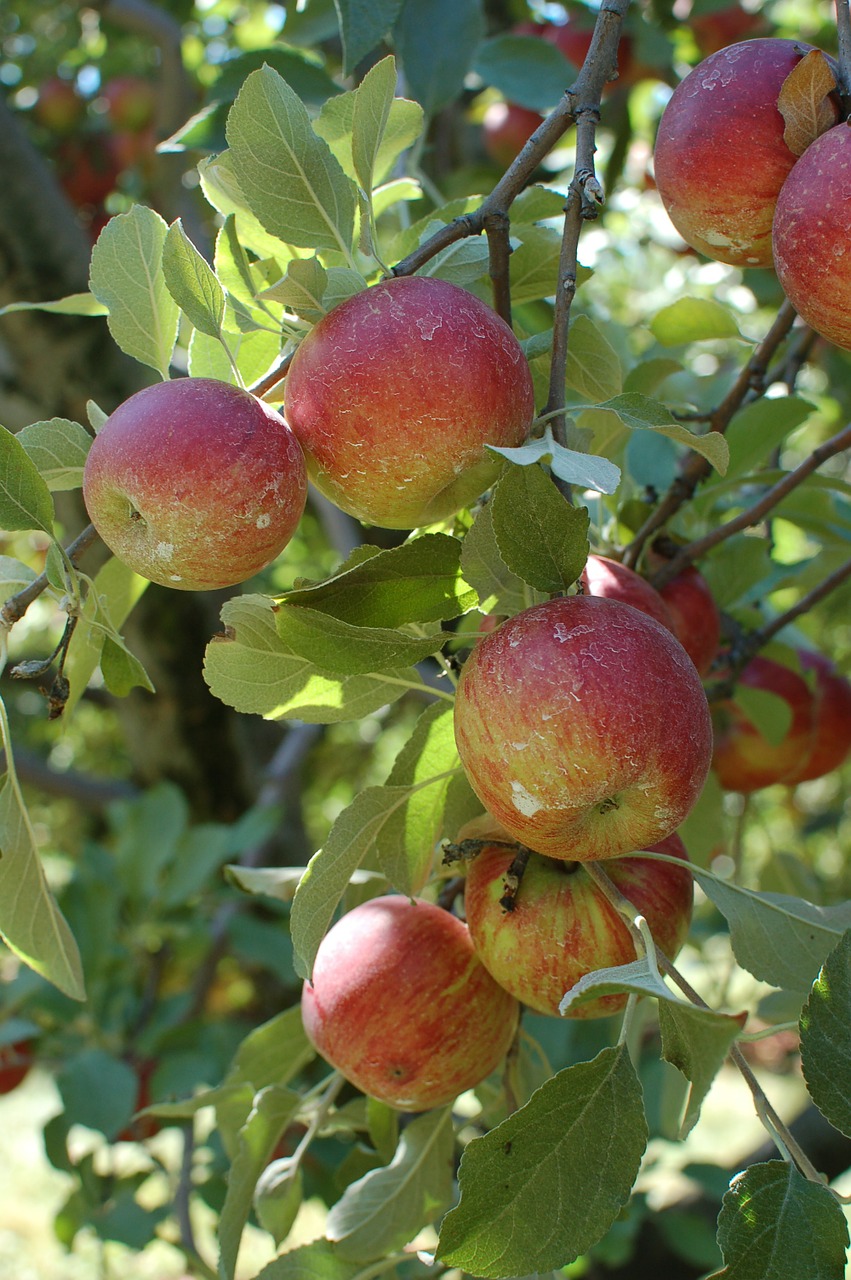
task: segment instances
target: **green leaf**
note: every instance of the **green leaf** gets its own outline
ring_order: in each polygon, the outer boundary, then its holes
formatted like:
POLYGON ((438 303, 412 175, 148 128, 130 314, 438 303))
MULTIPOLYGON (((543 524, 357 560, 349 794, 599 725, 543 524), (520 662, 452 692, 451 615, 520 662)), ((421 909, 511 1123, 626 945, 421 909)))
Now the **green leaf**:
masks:
POLYGON ((0 528, 8 532, 39 529, 53 536, 54 505, 48 486, 17 435, 0 426, 0 528))
POLYGON ((463 542, 461 557, 461 565, 464 576, 477 591, 480 607, 487 612, 511 616, 525 608, 546 598, 544 593, 536 593, 516 574, 510 570, 501 556, 493 526, 492 503, 487 503, 480 508, 463 542))
POLYGON ((580 314, 570 326, 566 370, 566 383, 581 396, 595 402, 605 401, 620 394, 623 384, 623 376, 619 357, 605 335, 591 319, 580 314))
POLYGON ((758 893, 719 879, 700 868, 692 866, 692 873, 706 894, 728 921, 732 947, 738 963, 760 980, 794 991, 805 991, 815 979, 827 956, 839 942, 845 930, 851 927, 851 903, 846 902, 826 907, 817 906, 803 899, 775 893, 758 893))
POLYGON ((106 634, 111 630, 117 634, 136 602, 149 584, 115 557, 110 557, 94 577, 94 590, 89 592, 72 640, 65 666, 65 673, 71 687, 70 697, 64 713, 66 718, 79 701, 100 661, 106 634), (108 619, 109 627, 104 627, 104 619, 108 619))
POLYGON ((242 1041, 227 1074, 225 1083, 230 1086, 249 1082, 256 1092, 269 1085, 285 1086, 306 1066, 314 1059, 315 1053, 304 1031, 300 1005, 295 1005, 254 1028, 242 1041))
POLYGON ((352 1280, 362 1269, 361 1264, 346 1262, 340 1258, 334 1245, 326 1240, 320 1240, 287 1252, 266 1265, 253 1280, 352 1280))
POLYGON ((354 188, 322 139, 313 131, 306 108, 286 82, 270 67, 253 72, 246 80, 228 116, 227 135, 234 170, 248 204, 266 230, 286 242, 305 248, 337 250, 350 258, 356 202, 354 188))
POLYGON ((393 34, 396 51, 402 65, 408 88, 422 105, 427 115, 431 116, 454 100, 460 92, 485 28, 482 0, 405 0, 395 24, 393 34))
POLYGON ((244 246, 262 260, 274 260, 281 269, 292 259, 298 255, 291 246, 266 230, 252 211, 235 172, 231 154, 226 150, 216 155, 206 158, 199 163, 198 169, 202 191, 210 205, 225 217, 235 216, 239 238, 244 246))
POLYGON ((501 35, 481 42, 474 63, 474 69, 484 82, 499 90, 506 100, 535 111, 546 112, 558 103, 567 88, 576 78, 576 71, 555 45, 536 36, 516 35, 501 35))
POLYGON ((413 665, 438 651, 453 634, 440 631, 421 636, 387 628, 358 626, 340 620, 318 610, 284 603, 278 606, 275 619, 278 635, 292 652, 315 663, 325 671, 341 675, 363 675, 394 670, 403 665, 413 665))
POLYGON ((24 448, 50 490, 54 491, 74 489, 81 487, 84 464, 93 438, 80 423, 63 418, 53 418, 26 426, 17 435, 18 441, 24 448))
POLYGON ((736 476, 746 474, 768 459, 773 450, 780 446, 791 431, 805 421, 814 410, 814 406, 808 402, 793 396, 784 395, 776 397, 762 397, 741 409, 733 418, 725 434, 730 451, 729 475, 736 476))
MULTIPOLYGON (((514 249, 509 260, 509 273, 512 302, 518 306, 523 303, 547 298, 552 296, 557 275, 561 251, 561 234, 552 228, 523 224, 515 228, 512 224, 512 232, 520 242, 514 249)), ((580 265, 577 269, 577 283, 581 284, 590 277, 591 272, 580 265)))
POLYGON ((364 560, 361 550, 329 579, 287 592, 283 600, 290 605, 307 606, 357 626, 398 627, 406 624, 442 621, 457 617, 476 604, 476 595, 462 576, 460 565, 462 542, 445 534, 425 534, 394 548, 373 554, 364 560))
POLYGON ((218 1236, 220 1248, 219 1273, 225 1280, 233 1280, 242 1236, 252 1207, 255 1188, 261 1173, 268 1163, 283 1132, 301 1105, 301 1096, 293 1091, 276 1086, 267 1086, 256 1095, 252 1109, 238 1136, 237 1150, 227 1179, 227 1191, 218 1226, 218 1236))
POLYGON ((0 308, 0 315, 16 312, 35 310, 58 314, 81 316, 103 316, 107 314, 107 308, 89 292, 69 295, 62 299, 45 302, 14 302, 0 308))
POLYGON ((659 343, 666 347, 673 347, 703 340, 714 339, 743 338, 731 308, 713 300, 685 297, 661 309, 652 320, 649 328, 659 343))
POLYGON ((281 304, 288 310, 312 322, 317 322, 328 310, 322 303, 327 284, 328 274, 316 257, 308 259, 295 259, 289 263, 286 276, 262 292, 262 298, 281 304))
POLYGON ((426 1113, 411 1122, 402 1133, 396 1153, 389 1165, 371 1171, 348 1187, 327 1218, 326 1234, 337 1246, 338 1254, 347 1260, 365 1262, 382 1258, 400 1249, 449 1206, 453 1195, 453 1166, 454 1132, 450 1110, 446 1108, 426 1113))
MULTIPOLYGON (((463 287, 471 285, 485 275, 488 267, 489 253, 487 243, 480 239, 468 238, 450 245, 434 256, 418 274, 444 279, 463 287)), ((443 224, 436 222, 432 225, 436 232, 443 224)))
POLYGON ((725 1261, 723 1270, 712 1274, 711 1280, 789 1280, 793 1277, 809 1280, 842 1280, 845 1275, 845 1253, 848 1241, 848 1228, 841 1208, 828 1187, 806 1180, 791 1163, 775 1160, 753 1165, 733 1179, 724 1198, 718 1224, 718 1239, 725 1261))
POLYGON ((295 956, 295 970, 301 977, 310 978, 317 950, 353 874, 373 849, 383 829, 410 797, 410 787, 404 786, 372 786, 359 793, 354 800, 337 818, 323 847, 312 857, 296 892, 291 913, 291 933, 295 956))
POLYGON ((405 0, 334 0, 339 20, 343 49, 343 73, 347 76, 353 72, 359 62, 375 49, 391 29, 405 0))
POLYGON ((166 285, 174 300, 197 330, 214 338, 220 338, 225 309, 225 293, 214 272, 185 233, 180 218, 169 227, 163 247, 162 266, 166 285))
POLYGON ((565 447, 554 439, 551 426, 548 424, 542 437, 529 440, 519 447, 487 446, 494 452, 521 466, 529 466, 541 460, 548 461, 552 472, 567 484, 574 485, 604 493, 615 493, 621 478, 620 468, 607 459, 565 447))
POLYGON ((690 1083, 690 1089, 678 1136, 685 1139, 699 1118, 701 1105, 726 1057, 747 1019, 747 1013, 728 1015, 672 1001, 662 1001, 659 1006, 659 1017, 662 1040, 662 1057, 680 1070, 690 1083))
POLYGON ((588 537, 589 517, 587 509, 571 506, 539 466, 517 467, 509 468, 496 486, 491 505, 494 532, 501 556, 510 570, 531 586, 547 593, 562 592, 576 581, 583 569, 589 550, 588 537))
POLYGON ((606 995, 630 992, 640 995, 649 995, 663 1001, 678 999, 667 986, 655 966, 651 966, 646 957, 616 966, 603 968, 586 973, 565 994, 559 1004, 559 1012, 566 1016, 573 1007, 589 999, 606 995))
POLYGON ((669 357, 652 357, 637 364, 629 372, 624 380, 623 389, 626 392, 653 396, 660 386, 668 377, 682 370, 681 362, 669 357))
POLYGON ((154 687, 142 663, 127 648, 121 637, 114 633, 105 635, 100 660, 100 665, 105 685, 109 692, 118 697, 126 697, 133 688, 139 687, 154 693, 154 687))
POLYGON ((746 717, 771 746, 776 746, 783 742, 791 726, 793 715, 791 706, 787 700, 768 690, 753 688, 740 683, 736 687, 733 700, 741 709, 746 717))
POLYGON ((0 555, 0 604, 4 604, 9 598, 30 585, 37 576, 34 570, 27 565, 10 556, 0 555))
POLYGON ((129 212, 111 218, 92 250, 90 273, 90 290, 109 311, 108 322, 113 338, 124 352, 156 370, 163 379, 167 379, 178 330, 179 310, 166 285, 162 267, 162 254, 168 228, 164 220, 150 208, 136 204, 129 212))
MULTIPOLYGON (((32 823, 15 780, 7 773, 0 787, 0 934, 10 949, 32 969, 74 1000, 85 1000, 84 978, 77 944, 49 888, 40 859, 32 823)), ((4 739, 7 755, 11 749, 4 726, 4 739)))
POLYGON ((849 1085, 848 1063, 851 1058, 851 931, 847 931, 838 945, 827 958, 814 984, 800 1017, 802 1068, 810 1095, 828 1122, 847 1136, 851 1136, 851 1089, 849 1085))
POLYGON ((273 601, 261 596, 247 595, 227 601, 221 613, 226 632, 213 638, 206 651, 204 676, 213 694, 229 706, 270 719, 297 719, 312 723, 329 723, 358 719, 392 702, 412 687, 421 687, 413 669, 363 676, 341 676, 322 671, 289 649, 277 634, 273 601))
POLYGON ((696 434, 675 421, 669 411, 659 402, 637 393, 625 393, 595 406, 586 407, 614 412, 626 426, 632 429, 650 429, 703 455, 721 475, 725 474, 729 459, 729 449, 724 435, 717 431, 710 431, 702 435, 696 434))
POLYGON ((241 385, 228 356, 229 351, 236 364, 244 386, 251 386, 271 370, 280 358, 281 344, 280 334, 259 330, 238 335, 227 334, 227 350, 221 340, 212 338, 196 329, 192 331, 189 346, 188 368, 191 377, 206 377, 233 385, 241 385))
POLYGON ((301 1166, 291 1157, 284 1157, 272 1161, 261 1174, 254 1193, 254 1208, 261 1227, 272 1235, 276 1245, 280 1245, 288 1236, 303 1202, 304 1182, 301 1166))
POLYGON ((128 1123, 135 1109, 139 1083, 136 1073, 128 1063, 97 1047, 79 1052, 63 1065, 57 1076, 56 1082, 68 1120, 98 1131, 112 1138, 128 1123))
POLYGON ((375 175, 381 143, 389 120, 396 89, 397 76, 395 59, 391 56, 383 59, 371 68, 358 86, 355 97, 352 134, 352 151, 355 173, 362 189, 370 198, 375 182, 375 175))
POLYGON ((450 1267, 458 1267, 478 1277, 510 1277, 558 1269, 584 1253, 605 1234, 628 1199, 638 1172, 647 1137, 640 1085, 625 1048, 606 1048, 591 1062, 584 1062, 560 1071, 537 1090, 527 1104, 487 1134, 468 1143, 460 1166, 461 1201, 443 1220, 436 1257, 450 1267))
POLYGON ((396 809, 378 834, 375 844, 375 860, 393 887, 413 897, 423 888, 432 870, 436 845, 443 831, 444 814, 449 786, 460 767, 454 736, 453 704, 433 703, 421 715, 410 737, 396 759, 387 781, 389 787, 408 787, 409 799, 396 809))

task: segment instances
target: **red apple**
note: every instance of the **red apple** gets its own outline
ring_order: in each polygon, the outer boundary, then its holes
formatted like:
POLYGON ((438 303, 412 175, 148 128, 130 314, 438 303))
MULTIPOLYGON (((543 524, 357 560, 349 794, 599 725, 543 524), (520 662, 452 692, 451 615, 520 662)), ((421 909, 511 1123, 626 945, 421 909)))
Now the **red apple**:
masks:
POLYGON ((285 414, 306 455, 309 474, 319 489, 337 505, 364 522, 390 528, 411 528, 446 518, 478 497, 498 476, 501 463, 484 446, 518 446, 527 436, 534 413, 534 394, 528 363, 509 326, 487 305, 459 286, 437 278, 413 276, 386 280, 345 301, 321 319, 296 352, 285 383, 285 414))
MULTIPOLYGON (((577 71, 581 69, 590 49, 593 35, 594 21, 592 17, 586 25, 570 15, 564 23, 545 22, 541 23, 528 21, 519 23, 512 27, 512 34, 537 36, 554 45, 577 71)), ((633 43, 629 34, 622 34, 618 50, 618 77, 607 82, 608 86, 616 85, 622 87, 635 82, 647 73, 646 69, 639 66, 633 55, 633 43)))
MULTIPOLYGON (((530 855, 510 911, 501 905, 514 852, 499 845, 488 845, 472 859, 468 867, 465 890, 465 908, 468 925, 478 955, 493 977, 522 1003, 544 1014, 557 1015, 563 995, 589 972, 635 961, 636 950, 625 922, 600 891, 581 863, 530 855)), ((677 955, 688 933, 693 903, 693 881, 690 871, 672 864, 638 857, 609 859, 605 869, 615 884, 647 921, 657 947, 671 960, 677 955)), ((627 995, 608 995, 571 1007, 568 1017, 591 1018, 618 1012, 626 1005, 627 995)), ((687 854, 679 836, 673 835, 651 849, 687 860, 687 854)))
POLYGON ((498 101, 488 107, 482 120, 482 142, 487 153, 500 167, 508 167, 520 152, 525 144, 543 121, 543 115, 513 103, 498 101))
MULTIPOLYGON (((677 86, 662 116, 655 145, 655 178, 660 197, 676 229, 688 244, 711 259, 740 266, 770 266, 772 262, 771 226, 780 190, 798 159, 784 142, 784 119, 776 104, 784 80, 812 46, 793 40, 762 38, 729 45, 704 60, 677 86)), ((832 247, 828 234, 820 230, 824 245, 832 247)), ((811 265, 805 256, 802 269, 809 271, 811 265)))
POLYGON ((708 703, 696 669, 678 641, 656 620, 621 602, 590 595, 555 598, 519 613, 478 642, 462 669, 455 705, 455 734, 460 757, 469 781, 485 808, 519 841, 535 851, 560 859, 583 861, 608 858, 649 846, 675 831, 695 803, 709 770, 712 741, 708 703))
POLYGON ((151 82, 136 76, 126 75, 116 77, 108 81, 102 88, 101 95, 105 102, 108 117, 116 129, 131 132, 139 132, 144 130, 153 122, 157 101, 157 89, 151 82))
POLYGON ((840 347, 851 349, 851 254, 848 244, 847 215, 851 193, 851 127, 842 123, 824 133, 811 144, 797 162, 782 187, 775 212, 773 237, 775 266, 781 285, 789 300, 805 322, 823 336, 840 347))
POLYGON ((690 15, 689 24, 699 51, 705 57, 731 44, 762 33, 767 27, 765 17, 759 13, 746 11, 737 5, 710 12, 690 15))
POLYGON ((107 546, 128 566, 152 581, 186 590, 206 590, 232 586, 247 579, 275 559, 293 535, 306 501, 306 473, 299 445, 282 417, 248 392, 214 379, 182 378, 148 387, 130 397, 109 417, 92 444, 84 469, 83 494, 89 515, 107 546))
POLYGON ((815 739, 811 752, 800 767, 783 780, 790 785, 819 778, 841 766, 851 751, 851 682, 837 671, 833 663, 821 653, 803 649, 798 651, 803 671, 815 674, 815 739))
POLYGON ((417 1111, 444 1105, 480 1082, 498 1065, 514 1038, 519 1012, 518 1002, 496 983, 476 956, 466 925, 448 912, 428 902, 389 895, 370 900, 344 915, 330 930, 319 947, 312 978, 303 988, 302 1011, 306 1032, 320 1054, 363 1092, 400 1109, 417 1111))
POLYGON ((580 580, 586 594, 620 601, 630 605, 658 621, 672 633, 676 634, 674 621, 660 593, 641 575, 617 561, 600 555, 592 554, 588 558, 580 580))
POLYGON ((112 138, 107 135, 97 133, 77 136, 63 140, 57 149, 56 156, 59 182, 69 199, 80 209, 100 205, 115 188, 123 166, 115 152, 112 138))
POLYGON ((675 633, 701 675, 706 675, 718 651, 721 631, 721 620, 720 613, 707 581, 694 566, 688 566, 659 590, 673 620, 675 633))
POLYGON ((5 1094, 10 1092, 20 1085, 29 1072, 33 1064, 32 1042, 28 1040, 23 1040, 17 1042, 0 1046, 0 1094, 5 1094))
POLYGON ((780 743, 770 742, 734 700, 725 701, 713 709, 715 739, 712 764, 721 786, 727 790, 748 793, 789 779, 803 768, 814 747, 816 730, 815 699, 802 675, 773 659, 758 655, 749 662, 739 677, 739 683, 751 689, 774 694, 788 704, 792 717, 788 731, 780 743))
POLYGON ((33 113, 39 124, 59 135, 67 135, 73 133, 81 123, 86 113, 86 103, 77 92, 74 84, 57 76, 53 76, 43 82, 39 87, 33 113))

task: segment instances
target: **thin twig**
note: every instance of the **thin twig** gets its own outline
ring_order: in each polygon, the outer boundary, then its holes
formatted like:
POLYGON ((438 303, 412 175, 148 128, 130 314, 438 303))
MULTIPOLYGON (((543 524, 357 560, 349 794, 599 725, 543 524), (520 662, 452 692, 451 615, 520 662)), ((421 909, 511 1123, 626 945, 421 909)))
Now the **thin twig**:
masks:
MULTIPOLYGON (((8 599, 0 610, 0 626, 9 629, 23 617, 29 607, 50 585, 45 571, 25 588, 8 599)), ((95 526, 90 524, 65 548, 65 553, 74 568, 85 551, 92 545, 98 536, 95 526)))
POLYGON ((751 633, 750 640, 755 642, 756 648, 761 648, 788 625, 804 614, 851 578, 851 560, 848 560, 840 567, 804 596, 794 606, 751 633))

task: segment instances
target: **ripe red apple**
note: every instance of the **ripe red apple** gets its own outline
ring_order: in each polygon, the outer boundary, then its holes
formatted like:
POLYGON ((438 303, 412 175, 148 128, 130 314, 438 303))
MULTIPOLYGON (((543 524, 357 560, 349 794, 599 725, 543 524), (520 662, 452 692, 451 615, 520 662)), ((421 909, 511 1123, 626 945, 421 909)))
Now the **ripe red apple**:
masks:
POLYGON ((798 653, 803 671, 815 674, 815 729, 814 744, 806 760, 783 781, 790 785, 819 778, 841 766, 851 751, 851 682, 837 670, 832 662, 819 652, 800 649, 798 653))
POLYGON ((484 445, 516 446, 526 438, 534 415, 534 395, 528 363, 510 328, 490 307, 459 286, 436 278, 414 276, 387 280, 348 299, 321 319, 296 352, 285 383, 285 415, 305 451, 310 478, 329 499, 364 522, 390 528, 412 528, 445 518, 476 499, 499 475, 500 462, 484 445))
POLYGON ((583 861, 609 858, 648 846, 674 832, 697 800, 709 769, 712 741, 708 703, 696 669, 677 639, 656 620, 621 602, 590 595, 554 598, 515 615, 477 643, 462 670, 455 703, 455 734, 460 757, 469 781, 485 808, 519 841, 535 851, 560 859, 583 861))
POLYGON ((712 710, 715 737, 712 764, 721 786, 727 790, 748 793, 787 780, 803 768, 814 747, 816 730, 816 705, 812 692, 801 675, 773 659, 758 655, 749 662, 739 677, 739 683, 751 689, 772 693, 786 701, 792 713, 790 727, 780 744, 772 743, 762 734, 737 703, 727 700, 712 710))
POLYGON ((22 1040, 13 1043, 0 1046, 0 1095, 8 1093, 20 1085, 29 1072, 33 1064, 32 1042, 28 1040, 22 1040))
POLYGON ((675 633, 701 675, 707 673, 718 651, 721 632, 721 616, 708 583, 701 573, 693 566, 688 566, 659 590, 673 620, 675 633))
POLYGON ((157 101, 157 89, 151 82, 136 76, 125 75, 114 77, 102 87, 101 96, 104 100, 108 117, 116 129, 131 132, 142 132, 153 122, 157 101))
MULTIPOLYGON (((594 22, 593 17, 588 23, 580 22, 571 14, 564 23, 545 22, 541 23, 528 21, 519 23, 512 27, 513 34, 538 36, 556 47, 574 68, 581 69, 590 49, 593 35, 594 22)), ((640 66, 634 57, 632 37, 624 32, 621 37, 618 49, 618 78, 606 82, 609 87, 616 85, 622 87, 634 83, 648 73, 647 69, 640 66)))
MULTIPOLYGON (((660 197, 676 229, 688 244, 711 259, 740 266, 770 266, 772 262, 771 227, 780 190, 798 159, 784 142, 784 119, 776 104, 784 80, 812 46, 797 41, 774 38, 760 38, 729 45, 704 60, 677 86, 660 120, 655 147, 655 178, 660 197)), ((831 242, 826 232, 820 231, 828 248, 831 242)))
POLYGON ((101 205, 108 195, 115 189, 122 166, 114 148, 113 139, 106 134, 94 133, 64 139, 57 148, 56 157, 59 182, 69 199, 79 208, 95 207, 101 205))
POLYGON ((390 895, 370 900, 341 917, 319 946, 312 979, 303 986, 302 1011, 306 1032, 320 1054, 363 1092, 400 1109, 417 1111, 443 1105, 483 1080, 497 1065, 513 1041, 519 1013, 518 1002, 496 983, 476 956, 466 925, 448 912, 426 901, 390 895))
POLYGON ((620 601, 630 605, 658 621, 672 633, 676 634, 674 621, 665 602, 659 592, 642 576, 619 562, 608 557, 592 554, 588 558, 580 580, 586 594, 620 601))
POLYGON ((851 127, 842 123, 824 133, 811 144, 797 162, 782 187, 775 212, 773 236, 775 268, 783 290, 802 319, 820 334, 840 347, 851 349, 851 253, 848 246, 847 213, 851 196, 851 127))
MULTIPOLYGON (((589 972, 635 961, 637 953, 625 921, 605 898, 581 863, 530 855, 510 911, 500 905, 514 852, 503 845, 488 845, 468 865, 465 889, 465 912, 476 952, 493 977, 522 1003, 544 1014, 558 1015, 562 996, 589 972)), ((647 921, 655 943, 670 960, 676 956, 688 935, 693 903, 693 879, 687 868, 639 857, 609 859, 605 869, 615 884, 647 921)), ((566 1016, 585 1019, 616 1013, 626 1005, 627 995, 604 996, 575 1006, 566 1016)), ((672 835, 651 850, 688 860, 679 835, 672 835)))
POLYGON ((767 28, 766 20, 762 14, 744 10, 738 4, 730 7, 700 14, 692 14, 688 21, 700 53, 705 57, 733 43, 761 34, 767 28))
POLYGON ((41 125, 58 135, 67 135, 73 133, 81 123, 86 113, 86 103, 77 92, 74 84, 57 76, 52 76, 39 85, 38 94, 33 110, 34 117, 41 125))
POLYGON ((525 144, 543 121, 543 117, 539 113, 510 102, 497 101, 488 106, 482 121, 482 143, 487 154, 501 167, 507 168, 520 152, 525 144))
POLYGON ((212 379, 182 378, 145 388, 125 401, 107 420, 91 446, 84 470, 83 493, 89 515, 107 546, 132 569, 152 581, 186 590, 207 590, 231 586, 244 581, 275 559, 291 538, 303 512, 306 496, 306 472, 299 445, 282 417, 245 390, 212 379))

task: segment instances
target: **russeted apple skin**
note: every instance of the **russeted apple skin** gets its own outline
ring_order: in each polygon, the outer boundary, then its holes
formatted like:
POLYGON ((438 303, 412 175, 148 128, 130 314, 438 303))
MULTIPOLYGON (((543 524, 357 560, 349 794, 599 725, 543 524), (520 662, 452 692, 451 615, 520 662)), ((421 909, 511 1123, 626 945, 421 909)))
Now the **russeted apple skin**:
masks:
POLYGON ((784 780, 788 786, 822 777, 840 767, 851 752, 851 682, 837 670, 830 660, 818 651, 798 650, 803 671, 815 675, 815 724, 814 745, 803 763, 784 780))
MULTIPOLYGON (((475 855, 468 866, 465 889, 465 913, 476 950, 493 977, 523 1004, 542 1013, 557 1016, 563 995, 590 971, 633 962, 637 954, 626 923, 597 887, 581 863, 558 861, 531 854, 511 909, 507 912, 500 903, 506 888, 506 874, 515 854, 503 845, 488 845, 475 855)), ((606 873, 647 921, 656 946, 673 961, 688 936, 693 906, 693 880, 689 869, 642 857, 622 857, 606 862, 606 873)), ((610 1015, 624 1009, 627 995, 607 995, 573 1006, 566 1016, 583 1019, 610 1015)), ((681 838, 675 834, 653 846, 652 850, 688 861, 681 838)))
POLYGON ((812 45, 779 38, 758 38, 734 43, 709 56, 690 72, 676 88, 660 120, 654 151, 655 180, 661 200, 678 232, 689 245, 711 259, 743 267, 772 266, 772 220, 780 191, 797 159, 784 140, 784 119, 776 104, 784 80, 812 45))
POLYGON ((528 362, 510 328, 491 308, 463 288, 437 278, 412 276, 387 280, 353 296, 325 315, 306 337, 294 356, 285 384, 285 416, 304 449, 311 479, 331 501, 363 522, 387 528, 415 528, 447 517, 477 498, 497 478, 501 463, 485 446, 517 446, 526 438, 534 415, 534 394, 528 362))
POLYGON ((607 859, 649 846, 675 832, 697 800, 708 772, 713 740, 706 696, 694 665, 676 638, 656 620, 622 602, 591 596, 555 597, 516 615, 479 641, 462 669, 455 704, 455 736, 463 768, 482 804, 521 844, 551 857, 580 861, 607 859))
POLYGON ((320 1054, 361 1091, 400 1110, 420 1111, 447 1104, 461 1092, 478 1084, 498 1065, 513 1041, 519 1015, 519 1003, 490 976, 475 952, 466 924, 432 903, 386 894, 355 907, 334 925, 320 944, 311 980, 304 984, 301 1007, 306 1033, 320 1054))
POLYGON ((738 682, 750 688, 772 693, 785 700, 791 709, 792 717, 788 732, 780 743, 770 743, 734 701, 726 701, 713 707, 714 741, 712 767, 723 789, 747 794, 771 785, 789 781, 806 765, 815 744, 816 726, 816 704, 814 696, 802 675, 774 659, 757 654, 743 669, 738 682))
POLYGON ((282 416, 243 389, 209 378, 182 378, 149 386, 130 397, 111 414, 92 443, 84 468, 83 493, 89 516, 109 549, 136 572, 154 582, 184 590, 210 590, 236 585, 253 576, 277 557, 290 540, 303 513, 307 491, 306 467, 299 445, 282 416))
POLYGON ((848 235, 848 211, 851 200, 851 127, 845 123, 834 127, 815 140, 800 158, 782 186, 775 213, 773 235, 775 269, 785 294, 802 319, 818 333, 841 348, 851 349, 851 246, 848 235))
POLYGON ((658 621, 672 633, 676 634, 673 617, 659 592, 641 575, 620 562, 601 555, 590 554, 580 579, 586 594, 620 601, 630 605, 658 621))
POLYGON ((714 597, 707 581, 695 566, 688 566, 662 587, 660 593, 674 623, 674 632, 693 661, 700 675, 706 676, 719 649, 721 632, 721 617, 714 597))

